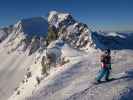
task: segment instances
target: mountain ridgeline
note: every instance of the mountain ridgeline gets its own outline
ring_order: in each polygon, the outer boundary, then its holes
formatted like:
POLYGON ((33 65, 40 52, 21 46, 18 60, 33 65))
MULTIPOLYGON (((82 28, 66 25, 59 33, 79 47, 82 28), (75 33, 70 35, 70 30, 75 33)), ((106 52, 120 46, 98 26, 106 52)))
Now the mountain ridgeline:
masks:
POLYGON ((105 48, 118 49, 122 49, 124 44, 124 47, 127 49, 132 49, 131 45, 130 48, 128 45, 133 43, 132 38, 132 34, 115 33, 109 33, 93 32, 90 30, 86 24, 76 21, 71 14, 67 13, 65 13, 54 11, 50 11, 52 12, 49 12, 47 20, 45 17, 35 17, 27 19, 23 19, 19 21, 14 25, 9 25, 11 26, 5 27, 0 29, 0 43, 4 44, 1 46, 8 48, 8 52, 19 51, 23 52, 27 51, 28 53, 28 55, 30 55, 38 50, 42 50, 53 41, 56 40, 60 39, 67 43, 75 48, 78 48, 82 50, 87 50, 90 48, 98 48, 102 49, 105 48), (125 41, 124 43, 125 40, 128 41, 128 44, 125 41))

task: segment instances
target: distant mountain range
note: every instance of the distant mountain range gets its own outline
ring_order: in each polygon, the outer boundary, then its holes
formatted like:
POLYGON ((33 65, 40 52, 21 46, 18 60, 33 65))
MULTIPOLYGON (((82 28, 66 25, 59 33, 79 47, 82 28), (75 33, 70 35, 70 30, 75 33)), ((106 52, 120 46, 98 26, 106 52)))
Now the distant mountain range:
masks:
POLYGON ((86 24, 76 21, 72 15, 68 13, 54 11, 50 11, 52 12, 49 12, 47 19, 44 17, 35 17, 27 19, 23 19, 19 21, 14 25, 9 25, 11 26, 1 28, 0 31, 0 41, 3 45, 4 47, 8 47, 10 52, 17 50, 22 51, 27 51, 25 50, 29 49, 30 54, 36 51, 40 48, 44 48, 40 46, 44 46, 45 44, 49 29, 53 30, 57 35, 58 37, 58 39, 65 41, 71 45, 76 48, 83 49, 89 49, 90 47, 103 49, 101 48, 122 49, 121 44, 123 45, 124 42, 125 48, 131 48, 131 45, 130 47, 126 46, 133 43, 132 39, 132 35, 128 35, 131 33, 126 33, 126 34, 118 32, 94 32, 90 30, 86 24), (129 40, 127 45, 124 41, 126 39, 129 40))

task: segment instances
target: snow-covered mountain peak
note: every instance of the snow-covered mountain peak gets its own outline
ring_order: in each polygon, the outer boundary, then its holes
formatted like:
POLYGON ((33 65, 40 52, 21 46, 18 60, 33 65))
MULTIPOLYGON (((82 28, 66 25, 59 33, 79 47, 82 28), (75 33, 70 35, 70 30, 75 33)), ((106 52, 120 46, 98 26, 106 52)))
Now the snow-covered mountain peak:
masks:
POLYGON ((48 21, 43 17, 32 17, 34 18, 23 19, 17 22, 16 24, 12 25, 12 27, 7 27, 5 31, 4 27, 0 32, 1 33, 0 38, 0 39, 3 45, 2 46, 2 47, 7 48, 8 48, 8 51, 6 52, 19 51, 23 52, 27 51, 29 56, 29 54, 31 54, 36 51, 40 48, 43 48, 45 43, 46 42, 44 42, 48 32, 48 21))
POLYGON ((34 18, 23 19, 19 21, 18 22, 18 23, 14 25, 16 29, 17 29, 19 33, 22 32, 28 35, 31 35, 32 38, 32 35, 43 36, 47 34, 48 30, 48 24, 47 20, 43 17, 32 17, 34 18))
POLYGON ((91 31, 86 24, 80 22, 74 19, 74 18, 70 13, 60 12, 55 11, 51 11, 49 14, 48 19, 49 24, 52 29, 54 26, 54 31, 55 29, 58 34, 59 38, 65 41, 74 47, 79 48, 87 48, 91 46, 89 45, 92 45, 91 31))
POLYGON ((48 20, 48 21, 51 26, 56 26, 54 27, 58 28, 63 25, 67 25, 66 26, 75 22, 75 21, 72 16, 71 14, 62 12, 52 11, 50 13, 49 11, 48 20), (69 22, 69 23, 68 24, 68 22, 69 22))
POLYGON ((48 20, 49 22, 54 18, 52 17, 56 17, 60 22, 64 20, 69 16, 71 15, 68 13, 60 12, 54 11, 50 11, 48 16, 48 20))

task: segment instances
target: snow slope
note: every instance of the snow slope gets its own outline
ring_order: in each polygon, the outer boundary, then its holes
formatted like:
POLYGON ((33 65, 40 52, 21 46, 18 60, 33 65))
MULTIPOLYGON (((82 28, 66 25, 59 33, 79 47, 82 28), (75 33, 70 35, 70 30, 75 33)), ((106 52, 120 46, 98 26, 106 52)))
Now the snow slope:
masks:
MULTIPOLYGON (((10 100, 44 100, 45 97, 45 100, 98 100, 96 99, 103 100, 111 100, 115 99, 117 100, 123 96, 123 91, 128 91, 128 89, 132 89, 133 80, 133 74, 132 70, 133 70, 132 64, 133 60, 132 50, 113 50, 112 53, 112 72, 111 77, 117 78, 116 79, 116 80, 98 85, 93 85, 92 83, 94 80, 99 71, 100 67, 99 66, 99 57, 101 52, 93 49, 92 48, 91 52, 85 52, 77 50, 66 44, 63 44, 65 45, 61 48, 62 54, 65 58, 69 59, 70 62, 69 62, 64 65, 60 65, 51 69, 50 72, 49 76, 43 78, 40 84, 35 86, 34 86, 32 81, 29 81, 28 86, 27 85, 27 84, 20 86, 20 88, 27 88, 22 90, 22 94, 17 95, 15 92, 9 99, 10 100), (30 88, 33 91, 29 91, 30 88)), ((131 95, 129 99, 132 98, 131 91, 130 94, 131 95)), ((34 70, 34 72, 38 72, 38 70, 34 70)), ((32 76, 31 80, 35 79, 32 76)))
MULTIPOLYGON (((25 98, 27 100, 44 100, 45 97, 45 100, 110 100, 117 99, 117 100, 124 94, 122 94, 125 89, 128 91, 128 89, 132 89, 133 80, 133 69, 132 65, 133 59, 132 50, 126 51, 127 50, 117 51, 113 51, 112 55, 113 59, 113 63, 112 68, 113 68, 111 76, 112 77, 116 78, 116 80, 111 82, 104 83, 99 85, 92 85, 92 81, 93 82, 95 77, 98 72, 100 67, 99 66, 98 57, 96 56, 100 55, 97 53, 99 52, 93 51, 93 53, 83 53, 79 51, 80 55, 81 53, 83 55, 77 56, 76 50, 72 50, 74 51, 66 51, 75 54, 75 56, 71 57, 67 54, 69 59, 70 59, 70 63, 56 69, 56 71, 54 72, 42 81, 40 85, 34 90, 32 94, 25 98)), ((132 96, 131 94, 131 96, 126 100, 131 100, 132 96)))
POLYGON ((29 67, 32 62, 33 58, 32 57, 28 57, 24 55, 16 54, 18 53, 8 54, 4 51, 0 51, 0 100, 7 100, 8 97, 12 94, 15 89, 23 79, 26 71, 28 67, 29 67))

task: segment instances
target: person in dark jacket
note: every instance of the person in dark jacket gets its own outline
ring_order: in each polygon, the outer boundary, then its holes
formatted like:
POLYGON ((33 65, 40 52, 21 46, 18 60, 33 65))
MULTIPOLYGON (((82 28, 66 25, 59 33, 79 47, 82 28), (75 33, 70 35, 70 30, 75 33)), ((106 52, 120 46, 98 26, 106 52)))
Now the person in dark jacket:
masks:
POLYGON ((98 83, 102 81, 101 80, 105 75, 105 80, 108 81, 109 81, 109 77, 111 68, 111 53, 110 49, 106 49, 104 52, 104 54, 102 54, 100 59, 101 65, 101 69, 99 74, 96 78, 96 80, 98 83))

